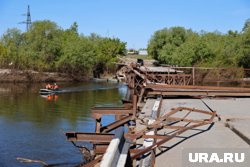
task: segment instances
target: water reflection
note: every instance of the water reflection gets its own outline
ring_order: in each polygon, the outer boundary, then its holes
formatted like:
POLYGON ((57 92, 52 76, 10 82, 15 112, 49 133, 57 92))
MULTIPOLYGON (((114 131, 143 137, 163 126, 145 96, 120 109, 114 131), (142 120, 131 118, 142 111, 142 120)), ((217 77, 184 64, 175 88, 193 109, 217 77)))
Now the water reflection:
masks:
MULTIPOLYGON (((34 166, 37 164, 22 164, 15 160, 17 156, 32 159, 40 159, 45 161, 50 164, 65 164, 61 166, 71 166, 74 164, 81 162, 81 156, 76 148, 73 147, 71 143, 67 142, 63 132, 70 131, 77 131, 94 132, 94 121, 91 117, 91 108, 96 105, 99 106, 117 106, 121 105, 120 99, 124 96, 125 88, 117 84, 97 83, 79 83, 75 84, 69 83, 65 83, 60 85, 60 87, 68 91, 67 92, 50 97, 41 97, 38 93, 39 89, 43 87, 43 84, 0 84, 0 146, 0 166, 34 166)), ((110 122, 115 118, 109 116, 103 123, 104 125, 110 122)))
POLYGON ((47 99, 49 101, 57 101, 57 100, 59 96, 60 95, 54 94, 50 94, 52 95, 40 95, 41 97, 47 99))

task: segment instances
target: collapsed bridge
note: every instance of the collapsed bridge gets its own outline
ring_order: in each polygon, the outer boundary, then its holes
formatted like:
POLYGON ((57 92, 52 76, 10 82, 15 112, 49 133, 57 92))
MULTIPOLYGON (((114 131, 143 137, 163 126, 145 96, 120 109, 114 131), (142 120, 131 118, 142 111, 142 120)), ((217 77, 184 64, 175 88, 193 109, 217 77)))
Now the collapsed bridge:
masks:
MULTIPOLYGON (((65 133, 68 140, 81 150, 85 163, 81 166, 156 166, 161 166, 160 160, 168 157, 169 152, 183 144, 198 138, 197 136, 205 136, 209 133, 222 135, 219 130, 224 129, 228 130, 224 125, 232 125, 230 120, 235 119, 243 119, 244 113, 240 112, 237 118, 229 108, 227 113, 221 107, 216 100, 221 98, 224 105, 231 102, 232 98, 245 97, 250 97, 250 89, 245 88, 241 88, 197 86, 193 85, 194 81, 191 74, 185 74, 181 71, 174 70, 168 67, 164 69, 158 69, 158 70, 132 63, 132 64, 122 66, 122 70, 126 77, 124 77, 129 89, 126 99, 123 99, 123 106, 119 107, 96 107, 92 109, 92 115, 96 122, 95 133, 73 132, 69 132, 65 133), (115 121, 105 126, 102 126, 102 120, 104 115, 115 115, 115 121), (88 148, 78 145, 78 142, 88 142, 92 144, 92 148, 88 148), (228 98, 229 102, 224 100, 228 98)), ((210 142, 205 140, 199 140, 200 144, 209 147, 216 146, 210 142)), ((175 158, 170 158, 178 165, 179 160, 175 160, 175 158)), ((240 100, 239 105, 244 104, 244 100, 240 100)), ((238 105, 233 101, 233 108, 238 105)), ((245 146, 244 142, 240 141, 242 147, 245 146)), ((233 136, 229 132, 227 136, 233 136)))

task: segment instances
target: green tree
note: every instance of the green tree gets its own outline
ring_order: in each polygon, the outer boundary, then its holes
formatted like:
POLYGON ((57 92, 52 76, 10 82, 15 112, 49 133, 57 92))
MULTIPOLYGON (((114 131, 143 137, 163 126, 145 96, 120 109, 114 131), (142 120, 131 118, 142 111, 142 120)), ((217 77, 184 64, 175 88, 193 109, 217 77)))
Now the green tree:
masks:
POLYGON ((242 29, 243 32, 247 31, 250 27, 250 18, 246 20, 242 29))
POLYGON ((69 30, 75 33, 76 34, 78 34, 78 26, 77 22, 75 22, 70 26, 69 30))
POLYGON ((100 77, 100 73, 101 75, 104 71, 108 71, 108 69, 110 69, 114 68, 114 64, 113 64, 116 60, 117 56, 124 56, 126 53, 126 43, 120 41, 119 39, 115 38, 100 38, 96 35, 92 34, 92 35, 90 38, 91 41, 95 43, 95 45, 97 56, 95 63, 94 70, 94 76, 96 77, 100 77))
POLYGON ((69 29, 64 30, 61 28, 54 22, 47 20, 33 22, 33 23, 29 31, 24 33, 17 29, 8 29, 1 39, 0 44, 0 63, 2 67, 8 67, 9 64, 13 64, 13 68, 20 69, 30 69, 42 71, 57 71, 69 73, 76 76, 77 78, 83 74, 89 74, 94 70, 99 68, 103 70, 101 73, 113 66, 113 62, 116 61, 117 56, 125 55, 126 47, 126 43, 122 42, 117 38, 104 38, 95 34, 91 34, 90 36, 79 35, 78 30, 78 24, 75 22, 71 25, 69 29))
POLYGON ((62 30, 58 27, 56 23, 46 20, 42 21, 38 21, 33 23, 30 29, 25 35, 26 46, 25 50, 29 53, 29 58, 34 62, 33 66, 34 66, 41 69, 42 70, 51 70, 53 69, 55 64, 54 64, 56 60, 58 60, 61 54, 62 44, 62 38, 63 30, 62 30))
POLYGON ((11 29, 8 29, 1 39, 3 45, 7 50, 6 57, 5 55, 4 60, 2 60, 4 66, 7 66, 8 64, 12 64, 14 68, 20 68, 19 64, 20 58, 19 53, 18 55, 19 48, 21 45, 23 41, 23 36, 20 30, 19 30, 15 28, 11 29))
POLYGON ((250 29, 248 29, 241 35, 243 35, 242 38, 242 43, 241 41, 242 49, 242 54, 240 58, 239 59, 239 66, 241 66, 245 68, 250 68, 250 29))
MULTIPOLYGON (((154 33, 149 42, 148 47, 147 49, 149 53, 153 58, 157 60, 164 61, 164 59, 162 58, 160 53, 162 49, 167 42, 169 42, 170 38, 170 34, 168 29, 166 27, 165 29, 159 30, 154 33)), ((166 48, 171 48, 169 44, 169 47, 165 48, 168 49, 166 48)))
POLYGON ((89 71, 93 66, 95 57, 95 52, 94 47, 92 43, 87 37, 81 36, 80 36, 72 31, 66 31, 63 36, 64 40, 63 43, 62 54, 60 58, 56 63, 56 65, 59 71, 65 71, 70 73, 73 75, 77 75, 85 73, 89 73, 89 71))
POLYGON ((194 32, 191 30, 187 30, 181 27, 164 28, 164 29, 156 31, 149 41, 148 47, 148 51, 151 56, 162 63, 170 65, 189 66, 201 66, 224 67, 241 67, 250 68, 250 31, 249 27, 250 23, 249 18, 245 24, 242 32, 240 33, 230 30, 227 34, 223 34, 217 31, 213 32, 207 32, 203 31, 199 34, 194 32))
POLYGON ((192 64, 190 63, 194 61, 189 58, 195 57, 193 56, 189 56, 188 61, 189 62, 184 62, 183 55, 178 54, 181 50, 182 54, 186 52, 190 52, 190 50, 188 51, 183 51, 182 49, 187 47, 181 45, 185 45, 188 41, 190 42, 189 38, 190 39, 194 39, 197 35, 193 32, 182 27, 173 27, 169 29, 165 28, 161 30, 155 32, 153 36, 151 38, 148 47, 148 51, 151 56, 162 63, 172 65, 177 65, 192 64))
POLYGON ((3 66, 4 66, 8 63, 7 50, 0 41, 0 65, 3 66))

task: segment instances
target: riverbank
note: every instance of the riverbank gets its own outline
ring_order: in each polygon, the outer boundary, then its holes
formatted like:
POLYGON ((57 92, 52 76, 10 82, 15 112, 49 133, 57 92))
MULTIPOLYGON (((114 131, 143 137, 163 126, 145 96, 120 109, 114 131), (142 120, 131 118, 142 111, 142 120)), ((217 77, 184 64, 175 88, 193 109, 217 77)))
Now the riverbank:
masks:
POLYGON ((41 72, 30 70, 22 70, 4 69, 0 69, 0 82, 9 82, 13 83, 26 82, 47 82, 51 81, 56 82, 67 82, 75 80, 70 76, 71 75, 65 74, 54 72, 41 72))
POLYGON ((65 73, 53 72, 41 72, 30 70, 25 70, 5 69, 0 69, 0 83, 16 83, 35 82, 64 82, 83 81, 87 81, 91 79, 91 77, 90 76, 82 75, 73 75, 65 73))
POLYGON ((111 82, 113 83, 118 81, 115 79, 110 75, 104 76, 101 78, 94 78, 91 76, 86 75, 82 74, 83 75, 77 74, 79 75, 73 75, 65 73, 53 72, 41 72, 30 70, 24 70, 6 69, 0 69, 0 83, 23 83, 30 82, 28 83, 48 82, 62 82, 87 81, 106 82, 111 82))

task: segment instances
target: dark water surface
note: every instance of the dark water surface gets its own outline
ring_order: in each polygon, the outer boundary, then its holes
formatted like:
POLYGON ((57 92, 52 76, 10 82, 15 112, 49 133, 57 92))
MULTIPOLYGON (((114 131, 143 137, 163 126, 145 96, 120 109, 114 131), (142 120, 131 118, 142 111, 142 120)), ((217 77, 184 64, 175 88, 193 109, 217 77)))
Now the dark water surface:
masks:
MULTIPOLYGON (((121 105, 120 99, 125 95, 127 87, 115 84, 101 83, 87 82, 85 83, 79 83, 75 84, 71 83, 67 84, 65 83, 59 85, 67 92, 50 98, 42 97, 38 94, 39 89, 44 85, 40 84, 0 84, 0 167, 31 166, 43 166, 39 164, 29 163, 21 163, 15 159, 19 157, 44 161, 55 166, 74 166, 82 162, 82 158, 77 148, 75 148, 68 140, 67 142, 63 132, 72 131, 76 131, 93 132, 95 128, 94 125, 94 121, 91 117, 91 108, 94 106, 117 106, 121 105)), ((104 125, 114 120, 114 117, 107 117, 103 123, 104 125)))

